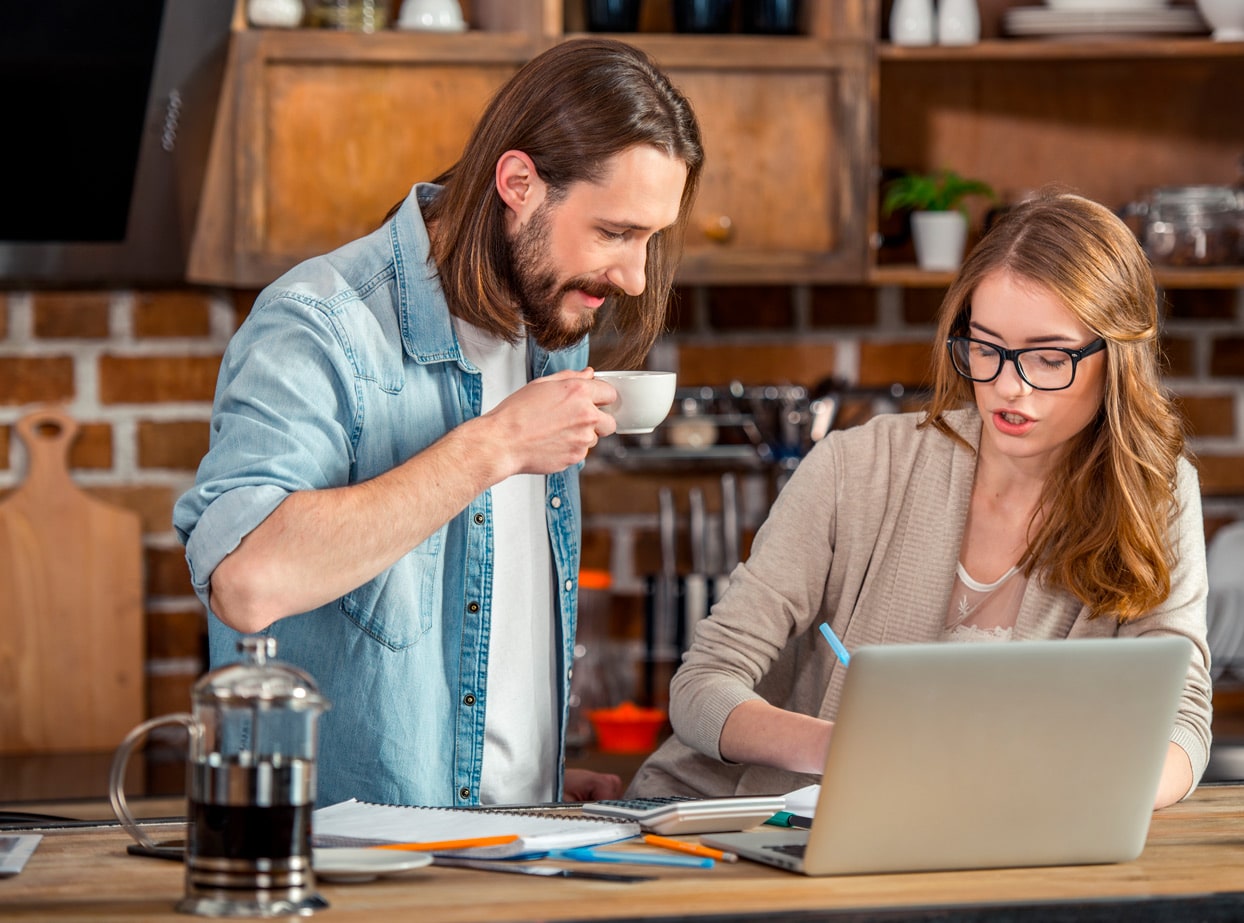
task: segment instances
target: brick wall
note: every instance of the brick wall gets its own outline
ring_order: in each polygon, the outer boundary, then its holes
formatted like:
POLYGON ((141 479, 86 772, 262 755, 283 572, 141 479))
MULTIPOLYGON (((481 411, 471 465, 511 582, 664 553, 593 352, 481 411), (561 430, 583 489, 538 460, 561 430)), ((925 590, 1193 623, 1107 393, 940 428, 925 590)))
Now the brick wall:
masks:
MULTIPOLYGON (((172 504, 192 480, 206 446, 210 406, 220 355, 255 293, 190 289, 165 291, 0 292, 0 496, 21 481, 26 457, 11 425, 34 406, 61 403, 83 427, 69 457, 75 481, 98 498, 132 508, 143 518, 150 712, 156 714, 187 708, 189 687, 202 669, 203 611, 190 589, 182 551, 170 526, 172 504)), ((942 291, 796 286, 701 288, 680 290, 671 333, 658 345, 651 364, 680 370, 680 384, 798 384, 811 388, 832 375, 861 386, 920 385, 926 374, 934 316, 942 291)), ((1203 481, 1207 532, 1244 515, 1244 290, 1169 291, 1164 340, 1172 385, 1181 397, 1203 481)), ((585 566, 611 568, 625 600, 620 620, 633 633, 638 578, 657 569, 656 493, 661 485, 672 485, 684 514, 690 487, 701 487, 714 531, 719 511, 718 473, 698 470, 620 472, 592 462, 585 473, 585 566)), ((762 520, 775 485, 770 473, 743 475, 744 525, 748 534, 762 520)), ((685 530, 680 566, 687 566, 685 530)))
POLYGON ((7 494, 25 475, 25 454, 12 424, 36 406, 61 404, 80 424, 79 435, 69 453, 70 474, 85 491, 102 500, 132 509, 141 516, 147 628, 148 712, 155 715, 189 708, 188 690, 203 668, 204 612, 192 592, 182 550, 170 525, 174 500, 193 482, 194 471, 207 446, 210 409, 221 354, 246 307, 237 310, 232 293, 197 291, 0 292, 0 494, 7 494))

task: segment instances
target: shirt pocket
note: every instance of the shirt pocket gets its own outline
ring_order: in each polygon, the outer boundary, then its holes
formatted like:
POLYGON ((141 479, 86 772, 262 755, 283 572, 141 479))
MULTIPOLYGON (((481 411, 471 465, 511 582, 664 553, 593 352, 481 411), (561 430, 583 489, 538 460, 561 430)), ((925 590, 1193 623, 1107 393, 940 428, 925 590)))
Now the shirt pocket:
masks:
POLYGON ((402 650, 414 644, 431 629, 434 612, 438 611, 443 581, 443 558, 442 551, 444 527, 375 578, 342 598, 341 607, 345 615, 368 635, 392 650, 402 650))

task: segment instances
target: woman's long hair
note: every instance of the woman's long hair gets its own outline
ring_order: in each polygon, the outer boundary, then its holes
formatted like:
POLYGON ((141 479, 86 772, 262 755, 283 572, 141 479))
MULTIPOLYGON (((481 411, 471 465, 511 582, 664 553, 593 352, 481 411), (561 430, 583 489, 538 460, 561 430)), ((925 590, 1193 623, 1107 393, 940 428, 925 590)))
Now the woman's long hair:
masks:
POLYGON ((1048 584, 1068 590, 1089 607, 1092 617, 1109 614, 1121 621, 1139 618, 1168 597, 1174 550, 1169 546, 1170 527, 1177 512, 1175 496, 1176 464, 1184 449, 1183 423, 1161 382, 1156 291, 1151 268, 1133 233, 1109 209, 1077 195, 1045 194, 1013 208, 970 254, 941 306, 934 357, 934 392, 923 425, 931 424, 956 439, 942 415, 948 410, 974 400, 972 383, 956 373, 946 347, 947 336, 967 334, 972 293, 986 276, 1001 269, 1046 288, 1097 336, 1105 339, 1107 367, 1103 403, 1096 418, 1077 436, 1045 484, 1024 561, 1027 574, 1039 568, 1048 584))
POLYGON ((424 215, 437 226, 432 251, 451 313, 512 343, 524 335, 523 319, 515 298, 508 262, 505 206, 495 190, 495 167, 501 155, 510 149, 526 152, 556 202, 573 182, 600 180, 612 156, 637 145, 652 146, 684 162, 688 171, 677 224, 652 237, 648 244, 645 291, 641 296, 615 295, 608 313, 609 337, 616 345, 612 361, 623 367, 641 362, 665 326, 668 303, 690 209, 697 190, 703 157, 699 128, 689 103, 644 53, 622 42, 592 37, 559 44, 529 61, 491 100, 456 164, 435 180, 445 187, 424 215))

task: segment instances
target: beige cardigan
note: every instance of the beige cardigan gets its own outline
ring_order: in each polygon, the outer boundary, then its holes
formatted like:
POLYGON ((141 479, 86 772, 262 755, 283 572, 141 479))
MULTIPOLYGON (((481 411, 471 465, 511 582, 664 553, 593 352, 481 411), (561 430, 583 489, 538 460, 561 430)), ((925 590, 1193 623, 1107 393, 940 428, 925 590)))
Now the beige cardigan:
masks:
MULTIPOLYGON (((732 573, 728 592, 696 630, 693 642, 671 684, 671 721, 676 734, 644 763, 628 791, 630 795, 768 793, 791 791, 818 780, 804 774, 724 762, 717 748, 723 724, 737 704, 758 697, 792 711, 834 719, 845 674, 816 628, 827 620, 850 651, 867 644, 937 641, 947 612, 975 470, 975 455, 933 428, 917 429, 922 414, 882 415, 860 427, 834 432, 815 446, 780 493, 745 562, 732 573)), ((1178 550, 1169 599, 1149 615, 1123 626, 1110 618, 1088 619, 1087 608, 1067 592, 1047 590, 1035 572, 1028 584, 1013 633, 1015 640, 1177 634, 1190 638, 1195 648, 1171 739, 1188 752, 1196 781, 1204 773, 1210 746, 1211 688, 1205 619, 1207 584, 1199 484, 1192 464, 1180 460, 1177 487, 1180 512, 1171 536, 1178 550)), ((948 422, 974 446, 980 443, 981 420, 973 407, 947 415, 948 422)))

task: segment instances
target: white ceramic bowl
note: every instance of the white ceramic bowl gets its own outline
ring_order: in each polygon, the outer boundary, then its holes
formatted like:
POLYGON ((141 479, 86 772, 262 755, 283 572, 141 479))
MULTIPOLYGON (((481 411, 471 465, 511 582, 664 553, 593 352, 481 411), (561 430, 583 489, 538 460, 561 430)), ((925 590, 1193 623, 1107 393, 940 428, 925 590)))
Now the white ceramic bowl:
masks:
POLYGON ((1244 0, 1196 0, 1199 12, 1213 31, 1212 38, 1217 41, 1244 41, 1244 0))
POLYGON ((467 27, 458 0, 403 0, 397 25, 399 29, 410 30, 450 32, 464 31, 467 27))

